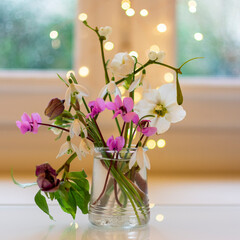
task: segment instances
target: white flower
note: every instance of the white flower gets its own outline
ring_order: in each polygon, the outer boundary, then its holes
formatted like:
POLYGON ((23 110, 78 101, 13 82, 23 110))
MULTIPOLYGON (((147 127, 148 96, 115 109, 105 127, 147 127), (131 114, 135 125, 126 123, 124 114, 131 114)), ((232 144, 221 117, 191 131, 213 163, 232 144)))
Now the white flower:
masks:
POLYGON ((81 153, 85 158, 86 154, 93 154, 94 150, 94 144, 90 141, 85 138, 81 138, 80 141, 79 145, 79 149, 81 153))
POLYGON ((110 67, 114 75, 118 76, 119 77, 124 77, 133 72, 135 62, 133 58, 127 53, 120 52, 115 55, 110 64, 110 67))
POLYGON ((78 157, 80 161, 81 159, 81 155, 82 155, 80 150, 79 149, 76 145, 71 143, 70 141, 66 141, 60 148, 59 152, 56 158, 60 157, 67 153, 71 153, 70 154, 73 152, 77 152, 76 153, 78 157))
POLYGON ((154 61, 161 62, 163 61, 165 56, 165 52, 163 51, 156 52, 154 51, 150 51, 148 55, 149 60, 154 61))
POLYGON ((70 128, 70 136, 72 139, 74 135, 79 136, 81 133, 82 131, 84 134, 86 138, 87 136, 87 130, 83 124, 84 123, 81 123, 79 119, 74 119, 74 120, 71 125, 70 128))
POLYGON ((142 147, 138 147, 136 151, 135 151, 131 157, 130 161, 129 162, 129 169, 131 169, 136 162, 137 162, 137 163, 140 168, 141 169, 146 168, 150 169, 150 163, 149 159, 147 155, 143 149, 142 147))
POLYGON ((68 88, 65 94, 65 104, 67 108, 69 108, 71 100, 71 96, 75 96, 79 101, 81 104, 82 97, 87 97, 89 95, 88 91, 84 86, 77 84, 71 83, 68 88))
POLYGON ((99 35, 105 37, 106 39, 107 40, 112 32, 112 28, 108 26, 104 27, 100 27, 98 33, 99 31, 99 35))
POLYGON ((140 118, 146 115, 154 115, 154 118, 148 118, 151 120, 150 125, 152 127, 157 127, 157 135, 165 132, 170 128, 171 123, 175 123, 180 121, 184 119, 186 115, 185 111, 182 107, 177 104, 176 97, 176 88, 174 84, 164 84, 158 90, 153 89, 146 92, 145 93, 142 100, 136 105, 135 110, 139 115, 139 119, 140 118))
POLYGON ((121 93, 119 88, 117 86, 114 81, 110 81, 109 83, 102 88, 99 94, 99 98, 103 98, 106 94, 107 92, 111 94, 114 94, 115 96, 119 95, 121 98, 121 93))

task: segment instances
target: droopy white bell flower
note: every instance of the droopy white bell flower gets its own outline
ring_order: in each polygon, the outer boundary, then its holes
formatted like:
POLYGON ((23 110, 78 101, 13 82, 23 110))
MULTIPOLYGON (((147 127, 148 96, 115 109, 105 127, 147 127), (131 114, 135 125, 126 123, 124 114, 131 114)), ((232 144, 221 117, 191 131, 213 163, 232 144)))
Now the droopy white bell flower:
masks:
POLYGON ((148 88, 147 84, 148 85, 150 84, 146 83, 145 79, 144 81, 146 75, 145 73, 141 73, 143 74, 138 78, 133 81, 129 88, 129 92, 131 92, 135 90, 137 88, 142 85, 144 89, 145 88, 148 88))
POLYGON ((146 115, 154 115, 154 118, 148 118, 152 121, 149 123, 151 127, 157 127, 157 135, 166 132, 170 127, 171 123, 175 123, 180 121, 184 119, 186 115, 186 113, 182 106, 178 105, 176 99, 176 88, 174 84, 164 84, 158 89, 152 89, 144 93, 143 99, 138 102, 134 110, 139 114, 139 118, 140 118, 146 115))
POLYGON ((129 162, 129 169, 131 169, 136 162, 137 162, 137 163, 140 168, 141 169, 146 168, 150 169, 150 163, 149 159, 147 155, 143 149, 142 147, 138 147, 136 151, 135 151, 131 157, 130 161, 129 162))
POLYGON ((124 77, 133 72, 135 62, 133 58, 127 53, 120 52, 115 55, 110 64, 110 67, 114 75, 120 77, 124 77))
POLYGON ((110 81, 109 83, 104 86, 101 90, 99 94, 99 98, 103 98, 106 94, 108 92, 110 94, 114 94, 115 96, 119 95, 121 98, 121 93, 119 88, 117 86, 114 81, 110 81))
POLYGON ((153 61, 162 62, 164 60, 165 56, 165 52, 163 51, 156 52, 154 51, 150 51, 148 55, 149 60, 153 61))
POLYGON ((87 130, 83 124, 84 123, 81 123, 79 119, 74 119, 74 120, 71 125, 70 128, 69 133, 70 131, 70 138, 72 138, 75 136, 73 135, 80 136, 81 132, 83 132, 86 138, 87 136, 87 130))
POLYGON ((70 84, 65 94, 65 106, 68 108, 70 106, 71 100, 71 96, 75 96, 79 101, 81 104, 82 98, 83 97, 87 97, 89 94, 87 89, 83 86, 78 84, 70 83, 70 84))
POLYGON ((94 150, 94 144, 90 141, 89 141, 85 138, 81 138, 80 141, 79 145, 79 149, 81 153, 84 157, 88 154, 93 154, 94 150))
POLYGON ((100 27, 98 33, 99 31, 99 35, 105 37, 106 39, 107 40, 112 32, 112 28, 108 26, 104 27, 100 27))
POLYGON ((67 153, 72 154, 70 153, 76 152, 76 153, 78 157, 80 161, 81 159, 81 155, 82 155, 80 150, 79 149, 75 144, 71 143, 71 141, 66 141, 60 148, 59 152, 56 158, 60 157, 67 153))

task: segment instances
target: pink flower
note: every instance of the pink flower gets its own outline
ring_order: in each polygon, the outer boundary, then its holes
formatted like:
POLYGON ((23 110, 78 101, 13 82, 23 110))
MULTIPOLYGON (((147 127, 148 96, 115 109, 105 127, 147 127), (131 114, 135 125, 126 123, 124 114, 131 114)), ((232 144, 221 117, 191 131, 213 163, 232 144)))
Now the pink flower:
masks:
POLYGON ((22 134, 24 134, 29 131, 29 132, 33 132, 34 134, 38 132, 38 127, 39 127, 38 123, 41 123, 41 118, 39 114, 37 113, 32 113, 31 115, 31 119, 30 116, 26 113, 25 113, 21 116, 21 120, 23 121, 16 121, 16 124, 17 126, 20 130, 22 134))
POLYGON ((115 111, 113 118, 115 118, 120 114, 125 122, 131 122, 137 114, 134 112, 132 112, 133 106, 134 108, 134 103, 132 99, 133 98, 128 97, 124 98, 122 102, 121 98, 117 95, 115 99, 115 102, 108 102, 106 103, 106 107, 107 109, 115 111))
POLYGON ((88 105, 90 108, 91 109, 91 113, 87 114, 86 118, 89 118, 90 115, 93 119, 97 114, 98 114, 103 111, 104 111, 106 107, 105 102, 102 98, 97 98, 96 101, 90 101, 88 105))
POLYGON ((141 121, 138 126, 137 129, 137 131, 142 133, 143 134, 148 137, 153 135, 157 132, 157 128, 155 127, 149 127, 149 122, 152 122, 149 120, 141 120, 141 121))
POLYGON ((109 150, 119 151, 122 150, 123 147, 125 143, 125 141, 124 137, 120 136, 115 139, 114 138, 112 135, 107 141, 107 145, 109 148, 109 150))

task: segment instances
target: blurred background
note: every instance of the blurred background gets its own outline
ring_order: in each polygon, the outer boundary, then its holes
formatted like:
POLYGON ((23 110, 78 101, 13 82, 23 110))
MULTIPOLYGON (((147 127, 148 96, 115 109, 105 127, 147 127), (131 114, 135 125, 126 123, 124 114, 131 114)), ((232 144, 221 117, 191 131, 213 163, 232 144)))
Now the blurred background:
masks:
MULTIPOLYGON (((57 97, 63 99, 66 90, 64 84, 57 78, 57 73, 64 77, 69 70, 74 70, 79 82, 90 90, 92 100, 96 97, 104 83, 104 77, 98 40, 93 32, 86 28, 81 21, 86 20, 92 27, 111 26, 113 30, 111 37, 104 45, 107 59, 111 59, 117 52, 127 52, 137 57, 141 63, 146 63, 148 50, 165 51, 166 55, 164 62, 177 67, 190 58, 203 57, 184 66, 180 77, 184 98, 183 106, 187 113, 187 117, 183 122, 172 125, 169 131, 148 141, 147 146, 152 150, 148 152, 152 167, 149 177, 191 176, 189 183, 194 176, 199 176, 204 181, 215 176, 224 179, 239 178, 240 174, 240 63, 240 30, 238 26, 240 19, 240 2, 236 0, 155 0, 147 1, 141 0, 105 1, 83 0, 0 0, 0 118, 0 157, 1 161, 0 176, 8 176, 12 167, 16 176, 28 176, 34 179, 35 166, 47 161, 56 168, 65 161, 66 156, 56 160, 59 149, 65 138, 55 142, 56 135, 42 126, 37 135, 31 134, 22 135, 14 122, 20 119, 23 112, 39 112, 45 123, 50 121, 44 117, 44 110, 51 98, 57 97)), ((157 88, 163 84, 175 81, 174 71, 156 65, 147 67, 147 79, 153 88, 157 88)), ((73 164, 75 170, 85 169, 91 176, 92 156, 73 164)), ((100 124, 106 139, 113 134, 111 122, 102 116, 100 124)), ((142 96, 140 90, 136 95, 136 103, 142 96)))

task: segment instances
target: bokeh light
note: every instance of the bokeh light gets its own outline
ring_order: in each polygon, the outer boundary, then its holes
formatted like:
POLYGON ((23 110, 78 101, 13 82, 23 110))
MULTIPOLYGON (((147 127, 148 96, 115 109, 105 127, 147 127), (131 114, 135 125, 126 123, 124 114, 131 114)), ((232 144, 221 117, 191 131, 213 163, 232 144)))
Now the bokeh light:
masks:
POLYGON ((203 34, 201 33, 195 33, 194 35, 194 39, 197 41, 202 41, 203 39, 203 34))
POLYGON ((130 17, 135 15, 135 10, 131 8, 130 8, 126 10, 126 15, 130 17))
POLYGON ((109 41, 104 44, 104 48, 108 51, 110 51, 114 48, 114 44, 111 42, 109 41))
POLYGON ((51 39, 56 39, 58 36, 58 32, 54 30, 52 31, 51 31, 49 35, 51 39))
POLYGON ((157 142, 157 146, 160 148, 164 148, 166 145, 166 141, 163 139, 159 139, 157 142))
POLYGON ((89 75, 89 68, 85 66, 83 66, 79 68, 79 74, 81 77, 85 77, 89 75))
POLYGON ((148 11, 145 9, 143 9, 140 11, 140 15, 144 17, 148 15, 148 11))
POLYGON ((78 15, 78 19, 81 21, 86 21, 88 17, 89 16, 85 13, 82 13, 78 15))
POLYGON ((147 141, 147 144, 146 144, 149 149, 154 149, 156 146, 156 141, 152 139, 151 139, 147 141))
POLYGON ((168 27, 164 24, 162 23, 157 25, 157 30, 160 32, 166 32, 167 28, 168 27))
POLYGON ((174 78, 174 75, 170 72, 168 72, 164 74, 164 78, 165 82, 169 83, 173 82, 174 78))

